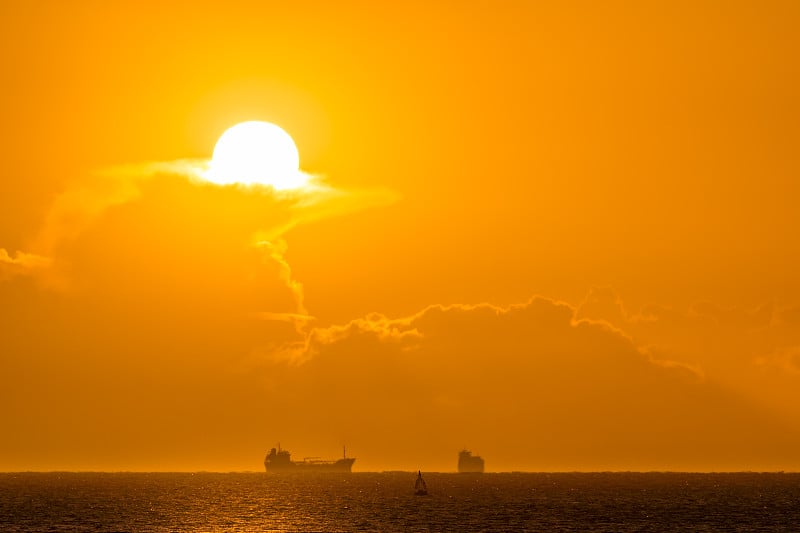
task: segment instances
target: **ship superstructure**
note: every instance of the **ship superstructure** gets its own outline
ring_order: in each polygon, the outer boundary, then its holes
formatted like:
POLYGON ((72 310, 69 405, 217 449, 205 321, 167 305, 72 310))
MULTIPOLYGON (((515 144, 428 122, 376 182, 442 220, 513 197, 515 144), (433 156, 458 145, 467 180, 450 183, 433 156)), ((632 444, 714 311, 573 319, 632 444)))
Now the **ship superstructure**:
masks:
POLYGON ((476 455, 472 455, 471 451, 465 450, 459 451, 458 468, 458 473, 484 473, 484 461, 482 457, 476 455))

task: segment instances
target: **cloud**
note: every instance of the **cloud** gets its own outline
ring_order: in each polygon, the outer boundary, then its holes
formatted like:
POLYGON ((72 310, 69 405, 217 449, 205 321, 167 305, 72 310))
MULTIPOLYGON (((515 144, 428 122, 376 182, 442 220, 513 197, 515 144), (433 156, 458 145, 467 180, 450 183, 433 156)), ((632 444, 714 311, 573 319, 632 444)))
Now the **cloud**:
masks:
POLYGON ((576 311, 576 316, 579 318, 597 319, 604 320, 611 324, 621 325, 628 321, 628 314, 619 295, 610 287, 592 287, 583 302, 580 303, 576 311))
POLYGON ((259 456, 265 444, 280 440, 299 456, 335 448, 343 442, 358 456, 357 469, 454 469, 454 453, 466 445, 485 456, 489 470, 660 469, 793 469, 800 437, 776 415, 719 383, 713 374, 699 380, 697 367, 682 365, 608 321, 581 317, 579 307, 539 296, 518 305, 432 305, 403 318, 373 313, 339 324, 324 325, 301 312, 280 242, 260 249, 211 232, 225 218, 218 213, 182 211, 178 220, 158 232, 129 232, 168 215, 179 197, 217 193, 173 184, 158 194, 145 190, 137 201, 111 209, 64 252, 72 261, 79 293, 6 292, 8 305, 0 309, 0 326, 6 358, 0 361, 0 395, 9 432, 22 437, 2 444, 3 456, 19 461, 65 450, 92 465, 110 453, 109 464, 131 468, 143 452, 163 463, 198 468, 184 450, 191 443, 204 442, 198 452, 223 465, 231 453, 241 457, 259 456), (102 256, 86 252, 106 247, 102 256))
MULTIPOLYGON (((373 450, 375 464, 406 469, 413 466, 397 458, 409 455, 446 466, 449 454, 467 444, 489 455, 493 469, 692 469, 771 468, 793 460, 788 441, 798 443, 798 436, 754 404, 710 379, 699 379, 697 367, 677 363, 636 344, 630 336, 604 322, 578 318, 578 307, 538 296, 524 304, 503 307, 492 305, 433 305, 407 317, 393 319, 375 313, 345 324, 312 328, 303 340, 277 348, 275 362, 290 357, 292 363, 276 374, 289 401, 306 406, 301 423, 320 432, 359 436, 361 445, 373 450), (771 448, 765 443, 781 434, 782 444, 771 448), (424 435, 425 446, 419 446, 418 435, 424 435), (313 389, 313 399, 303 396, 313 389)), ((283 424, 276 424, 276 430, 291 431, 283 424)))
MULTIPOLYGON (((286 242, 282 240, 275 242, 264 240, 257 242, 256 246, 264 251, 267 257, 276 263, 279 267, 278 273, 280 278, 294 295, 296 306, 296 311, 295 315, 304 317, 308 315, 304 303, 303 284, 292 278, 291 269, 284 256, 287 248, 286 242)), ((298 323, 304 323, 303 320, 298 323)))
POLYGON ((755 364, 762 366, 771 366, 788 373, 800 376, 800 346, 791 346, 787 347, 783 347, 770 354, 755 358, 755 364))
POLYGON ((800 375, 797 371, 796 347, 800 345, 800 321, 797 305, 781 306, 771 302, 751 307, 722 305, 712 302, 697 302, 683 309, 649 304, 637 312, 620 312, 622 299, 611 289, 594 289, 578 309, 579 315, 612 323, 632 337, 635 343, 656 357, 687 366, 730 389, 767 407, 776 415, 800 425, 800 397, 796 392, 800 386, 800 375))
POLYGON ((4 278, 21 273, 47 275, 53 282, 50 287, 68 288, 75 280, 74 256, 86 241, 94 239, 98 249, 81 251, 90 254, 107 254, 106 248, 121 252, 113 243, 114 239, 135 240, 139 235, 165 233, 174 239, 171 246, 176 249, 195 238, 200 227, 209 235, 219 236, 221 228, 228 232, 227 238, 261 250, 268 260, 280 265, 278 275, 295 296, 296 314, 305 315, 301 283, 291 278, 291 270, 283 255, 286 248, 285 234, 298 225, 394 202, 400 198, 395 192, 383 189, 349 191, 335 188, 319 176, 309 176, 305 186, 291 190, 276 190, 270 187, 233 185, 218 186, 203 179, 209 168, 208 160, 176 160, 116 166, 100 170, 73 182, 70 187, 56 197, 28 251, 19 253, 13 260, 6 251, 1 266, 4 278), (96 234, 103 232, 101 224, 121 218, 120 212, 131 218, 141 217, 113 236, 107 235, 110 247, 96 239, 96 234), (176 218, 181 216, 194 220, 194 228, 180 223, 173 227, 176 218), (137 207, 146 205, 162 217, 160 221, 142 208, 138 214, 132 213, 137 207), (209 219, 217 228, 198 218, 198 213, 209 219), (174 227, 180 227, 184 234, 175 234, 174 227))
POLYGON ((769 405, 798 405, 788 392, 795 379, 798 310, 767 305, 751 310, 702 303, 684 311, 654 305, 632 313, 612 289, 596 289, 578 306, 540 296, 510 307, 487 304, 432 305, 403 318, 375 312, 333 325, 307 308, 305 290, 287 258, 291 228, 398 200, 391 191, 342 191, 319 179, 308 189, 278 192, 262 187, 217 186, 195 179, 203 165, 186 161, 122 167, 87 178, 58 197, 30 251, 13 254, 0 248, 0 274, 5 305, 0 308, 0 334, 5 340, 0 385, 9 431, 30 440, 0 449, 9 456, 23 454, 32 441, 70 447, 56 435, 66 426, 87 427, 72 453, 103 453, 90 431, 109 427, 135 444, 140 433, 173 438, 175 457, 182 457, 184 443, 227 434, 256 445, 285 438, 300 442, 348 442, 363 450, 358 468, 416 468, 419 462, 450 470, 454 451, 466 445, 487 456, 489 469, 670 469, 789 468, 800 439, 785 423, 797 417, 755 403, 753 390, 785 391, 769 405), (42 291, 14 280, 27 275, 63 277, 60 291, 42 291))
POLYGON ((625 309, 619 296, 612 288, 592 288, 588 297, 577 309, 578 316, 607 322, 629 333, 638 344, 652 346, 664 353, 685 361, 718 368, 722 357, 725 364, 750 364, 754 355, 772 347, 781 321, 782 311, 769 302, 752 309, 733 306, 725 306, 712 302, 696 302, 686 309, 670 308, 655 304, 646 305, 640 311, 632 313, 625 309))
POLYGON ((87 176, 72 183, 70 187, 57 196, 47 215, 33 247, 47 255, 55 254, 55 248, 64 241, 74 239, 109 208, 129 202, 139 196, 141 182, 152 177, 148 174, 118 173, 102 172, 87 176))
MULTIPOLYGON (((199 179, 204 162, 177 161, 115 167, 75 180, 54 201, 29 247, 13 254, 0 247, 0 338, 4 339, 0 364, 0 412, 9 433, 17 436, 0 444, 1 468, 17 468, 21 465, 41 466, 46 457, 68 457, 96 469, 113 464, 102 458, 115 453, 117 467, 133 468, 137 448, 156 433, 166 438, 149 449, 150 458, 171 455, 170 465, 186 461, 184 439, 214 441, 207 433, 210 413, 225 411, 224 421, 255 419, 270 397, 263 394, 262 364, 257 354, 297 338, 314 320, 306 307, 303 287, 287 261, 287 232, 298 226, 397 200, 396 194, 380 190, 344 191, 318 178, 301 190, 276 191, 266 187, 218 186, 199 179), (54 283, 24 283, 21 277, 54 283), (109 431, 121 438, 111 446, 109 431), (175 447, 163 443, 171 434, 175 447)), ((214 425, 214 432, 229 433, 214 425)))
POLYGON ((7 279, 16 276, 34 275, 39 271, 48 267, 50 263, 50 259, 35 254, 31 254, 17 251, 12 258, 6 249, 0 247, 0 280, 7 279))

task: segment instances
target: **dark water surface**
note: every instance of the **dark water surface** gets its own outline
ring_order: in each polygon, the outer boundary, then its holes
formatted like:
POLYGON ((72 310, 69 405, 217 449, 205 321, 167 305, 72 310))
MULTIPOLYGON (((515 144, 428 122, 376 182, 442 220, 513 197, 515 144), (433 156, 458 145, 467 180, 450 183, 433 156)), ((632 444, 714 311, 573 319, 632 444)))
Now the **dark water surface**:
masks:
POLYGON ((430 496, 413 496, 415 473, 362 473, 313 476, 284 476, 261 473, 216 474, 114 473, 0 473, 0 531, 592 531, 800 531, 800 474, 683 474, 679 473, 517 474, 426 474, 430 496))

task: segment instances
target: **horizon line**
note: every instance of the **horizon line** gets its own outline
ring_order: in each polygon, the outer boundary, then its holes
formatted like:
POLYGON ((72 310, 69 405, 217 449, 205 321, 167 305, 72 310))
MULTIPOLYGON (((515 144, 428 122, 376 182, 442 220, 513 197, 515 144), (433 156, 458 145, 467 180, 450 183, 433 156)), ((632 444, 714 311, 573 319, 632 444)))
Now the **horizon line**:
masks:
MULTIPOLYGON (((414 474, 421 469, 412 470, 384 470, 345 472, 287 473, 266 472, 258 470, 20 470, 0 471, 0 475, 9 474, 261 474, 273 477, 294 476, 306 477, 357 474, 390 474, 403 473, 414 474)), ((472 476, 478 476, 486 474, 800 474, 800 470, 514 470, 475 472, 461 472, 450 470, 445 471, 433 470, 424 470, 430 474, 452 474, 472 476)))

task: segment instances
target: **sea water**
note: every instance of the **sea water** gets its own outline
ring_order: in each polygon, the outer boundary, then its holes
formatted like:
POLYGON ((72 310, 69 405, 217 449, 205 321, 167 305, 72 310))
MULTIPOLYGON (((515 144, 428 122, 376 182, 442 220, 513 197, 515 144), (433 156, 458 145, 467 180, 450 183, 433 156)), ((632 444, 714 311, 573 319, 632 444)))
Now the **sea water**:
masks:
POLYGON ((414 496, 415 472, 403 473, 363 473, 296 476, 253 473, 0 473, 0 531, 493 531, 800 531, 800 474, 760 473, 708 474, 668 473, 590 473, 424 474, 430 495, 414 496))

